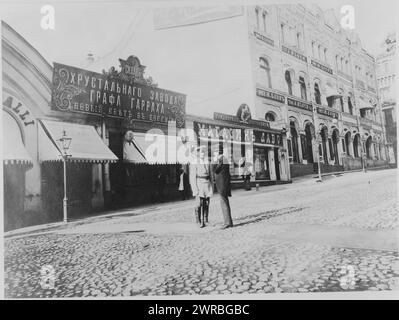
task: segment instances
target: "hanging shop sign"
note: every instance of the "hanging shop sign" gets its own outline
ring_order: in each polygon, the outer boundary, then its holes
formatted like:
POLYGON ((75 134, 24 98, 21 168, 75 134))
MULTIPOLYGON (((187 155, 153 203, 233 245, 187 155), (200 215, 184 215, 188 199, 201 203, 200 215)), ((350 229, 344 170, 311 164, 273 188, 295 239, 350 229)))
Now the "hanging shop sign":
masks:
POLYGON ((289 98, 287 96, 287 103, 289 106, 293 106, 302 109, 307 110, 312 112, 313 110, 313 108, 312 104, 303 102, 295 99, 289 98))
POLYGON ((321 70, 330 74, 333 74, 333 70, 330 68, 314 60, 311 60, 311 65, 321 70))
POLYGON ((265 144, 277 146, 282 146, 283 144, 282 134, 254 130, 254 142, 260 144, 265 144))
POLYGON ((114 67, 108 72, 101 74, 62 64, 54 63, 51 109, 59 111, 80 113, 148 122, 156 124, 167 125, 168 121, 176 121, 177 127, 181 128, 185 126, 185 111, 186 95, 156 87, 156 85, 151 85, 152 79, 143 79, 144 68, 136 57, 132 56, 125 60, 121 60, 121 72, 117 72, 114 67))
POLYGON ((302 54, 299 53, 285 46, 282 46, 282 51, 288 54, 293 56, 298 59, 304 62, 307 62, 307 57, 302 54))
POLYGON ((256 95, 263 98, 272 100, 277 101, 283 103, 285 103, 285 96, 278 94, 274 92, 268 91, 258 88, 256 90, 256 95))
POLYGON ((323 115, 336 119, 338 119, 338 113, 332 111, 319 107, 317 107, 317 113, 323 115))
POLYGON ((233 124, 244 125, 248 126, 252 128, 258 128, 262 129, 266 128, 270 128, 270 123, 266 121, 256 120, 248 118, 249 119, 244 120, 240 117, 232 115, 221 113, 215 112, 214 115, 214 120, 217 120, 231 123, 233 124))

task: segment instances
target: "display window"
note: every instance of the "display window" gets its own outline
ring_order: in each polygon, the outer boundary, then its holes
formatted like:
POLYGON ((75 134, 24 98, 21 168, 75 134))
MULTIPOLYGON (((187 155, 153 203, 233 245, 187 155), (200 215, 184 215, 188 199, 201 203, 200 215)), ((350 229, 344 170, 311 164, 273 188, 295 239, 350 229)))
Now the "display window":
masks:
POLYGON ((254 149, 254 163, 255 179, 258 180, 270 180, 269 162, 268 159, 268 148, 264 148, 256 147, 254 149))

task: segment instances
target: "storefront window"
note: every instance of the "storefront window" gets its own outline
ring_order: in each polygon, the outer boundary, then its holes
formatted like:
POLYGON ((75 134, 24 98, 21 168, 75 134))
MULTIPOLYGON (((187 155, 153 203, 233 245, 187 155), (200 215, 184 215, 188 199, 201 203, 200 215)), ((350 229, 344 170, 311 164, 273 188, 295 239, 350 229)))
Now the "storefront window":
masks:
POLYGON ((260 148, 256 147, 255 149, 254 147, 254 164, 255 178, 258 180, 270 180, 270 176, 268 158, 268 148, 260 148))

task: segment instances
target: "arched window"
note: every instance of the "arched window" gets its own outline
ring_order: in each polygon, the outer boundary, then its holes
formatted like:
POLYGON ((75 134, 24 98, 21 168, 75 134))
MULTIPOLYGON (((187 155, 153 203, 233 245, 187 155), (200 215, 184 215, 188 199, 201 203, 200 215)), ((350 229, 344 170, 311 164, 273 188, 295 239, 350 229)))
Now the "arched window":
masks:
POLYGON ((301 94, 301 98, 305 100, 307 100, 306 88, 306 84, 304 79, 301 75, 301 77, 299 77, 299 81, 301 94))
POLYGON ((314 88, 315 102, 320 105, 321 105, 321 97, 320 90, 318 84, 319 83, 315 83, 314 88))
POLYGON ((268 121, 273 122, 275 121, 275 117, 274 113, 270 112, 267 112, 265 115, 265 120, 268 121))
MULTIPOLYGON (((259 58, 259 65, 261 69, 262 72, 264 72, 266 77, 267 87, 271 88, 272 87, 271 85, 270 68, 268 61, 264 58, 263 57, 259 58)), ((263 78, 263 75, 262 76, 263 78)))
POLYGON ((288 90, 288 94, 292 95, 292 86, 291 75, 289 71, 287 70, 285 73, 285 79, 287 84, 288 90))

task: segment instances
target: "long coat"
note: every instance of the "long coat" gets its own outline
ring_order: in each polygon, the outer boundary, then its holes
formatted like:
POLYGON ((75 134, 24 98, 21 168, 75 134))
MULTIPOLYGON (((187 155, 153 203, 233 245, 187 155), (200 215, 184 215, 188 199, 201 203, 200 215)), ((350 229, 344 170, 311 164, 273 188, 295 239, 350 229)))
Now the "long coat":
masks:
POLYGON ((214 170, 215 182, 217 190, 219 194, 225 197, 227 197, 231 196, 231 181, 230 168, 226 158, 223 158, 219 159, 218 163, 214 165, 214 170))

